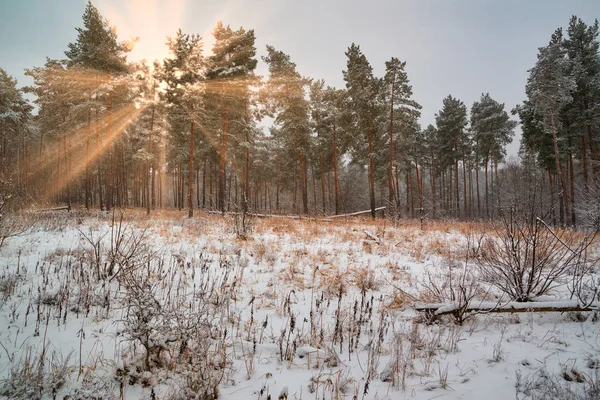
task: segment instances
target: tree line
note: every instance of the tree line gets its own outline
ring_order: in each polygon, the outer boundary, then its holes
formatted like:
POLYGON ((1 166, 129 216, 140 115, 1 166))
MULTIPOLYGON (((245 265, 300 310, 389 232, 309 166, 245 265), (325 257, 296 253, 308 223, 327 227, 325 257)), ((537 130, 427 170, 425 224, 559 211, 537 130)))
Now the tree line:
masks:
POLYGON ((506 146, 512 141, 517 123, 503 104, 486 92, 469 108, 452 94, 446 97, 432 124, 422 129, 419 123, 421 106, 414 100, 405 62, 395 57, 386 62, 384 75, 378 78, 360 46, 352 43, 346 51, 345 88, 334 88, 321 81, 302 76, 289 55, 270 45, 261 59, 268 66, 268 77, 256 75, 258 62, 254 30, 234 29, 219 22, 213 30, 214 44, 209 55, 205 55, 201 36, 178 31, 166 40, 170 55, 160 62, 129 62, 126 56, 136 42, 119 41, 116 31, 89 1, 75 42, 68 44, 64 60, 47 59, 44 65, 26 70, 34 85, 19 89, 15 80, 0 69, 0 181, 3 191, 29 205, 64 203, 105 210, 126 205, 151 209, 170 206, 188 210, 190 218, 198 208, 226 211, 257 211, 277 213, 336 214, 370 208, 373 218, 377 207, 386 206, 388 215, 410 217, 494 218, 506 208, 528 208, 538 214, 550 215, 555 223, 574 225, 596 194, 600 170, 598 149, 600 113, 600 64, 597 20, 590 27, 574 15, 564 36, 561 28, 554 32, 548 45, 539 49, 538 60, 530 71, 525 91, 527 99, 511 111, 521 124, 523 134, 519 162, 506 163, 506 146), (23 96, 33 94, 35 109, 23 96))

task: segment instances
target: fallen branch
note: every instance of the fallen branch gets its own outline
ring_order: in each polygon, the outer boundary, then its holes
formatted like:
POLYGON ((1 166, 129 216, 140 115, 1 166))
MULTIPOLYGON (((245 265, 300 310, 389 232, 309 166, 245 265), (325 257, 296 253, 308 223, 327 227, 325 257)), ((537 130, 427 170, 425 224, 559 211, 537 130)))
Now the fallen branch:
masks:
POLYGON ((365 230, 363 231, 367 237, 375 242, 375 243, 379 244, 381 243, 381 239, 378 237, 372 234, 365 230))

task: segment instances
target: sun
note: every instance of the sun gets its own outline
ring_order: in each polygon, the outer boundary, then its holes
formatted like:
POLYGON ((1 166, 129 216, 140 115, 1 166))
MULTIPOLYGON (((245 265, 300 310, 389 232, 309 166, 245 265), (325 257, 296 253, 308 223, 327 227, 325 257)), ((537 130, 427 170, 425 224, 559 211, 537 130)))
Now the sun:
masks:
POLYGON ((155 59, 159 61, 167 57, 169 52, 165 43, 167 35, 172 35, 181 26, 186 6, 186 0, 171 0, 167 2, 155 0, 129 0, 119 3, 119 9, 109 4, 104 5, 99 1, 100 12, 106 16, 112 26, 116 26, 118 37, 122 40, 130 40, 134 38, 140 38, 128 55, 128 60, 135 61, 146 60, 151 64, 155 59))

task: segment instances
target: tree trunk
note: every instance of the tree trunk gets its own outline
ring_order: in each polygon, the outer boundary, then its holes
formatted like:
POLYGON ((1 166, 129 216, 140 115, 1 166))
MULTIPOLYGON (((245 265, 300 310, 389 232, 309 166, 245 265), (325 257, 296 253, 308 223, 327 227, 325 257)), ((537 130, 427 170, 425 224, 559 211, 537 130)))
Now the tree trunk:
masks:
POLYGON ((581 156, 583 172, 584 188, 586 192, 586 194, 589 190, 588 182, 589 182, 588 176, 587 157, 587 152, 585 140, 585 136, 583 134, 579 137, 581 137, 581 156))
MULTIPOLYGON (((588 123, 586 123, 586 128, 588 136, 588 140, 590 152, 590 168, 591 172, 592 184, 596 182, 596 173, 599 171, 596 171, 596 167, 594 163, 597 159, 596 151, 593 138, 592 126, 588 123)), ((588 96, 587 93, 584 97, 584 108, 586 112, 590 109, 588 96)), ((552 118, 553 124, 554 122, 552 118)))
POLYGON ((298 160, 300 171, 301 189, 302 197, 303 213, 308 215, 309 211, 308 206, 308 187, 307 182, 305 161, 303 158, 303 154, 301 149, 298 144, 297 150, 298 160))
POLYGON ((369 125, 367 132, 368 136, 369 152, 369 188, 370 200, 371 214, 372 218, 376 218, 376 209, 375 211, 376 205, 375 199, 374 176, 374 160, 373 145, 371 128, 369 125))
POLYGON ((312 162, 311 165, 311 171, 313 187, 313 202, 314 206, 313 207, 315 210, 316 212, 317 206, 317 202, 316 185, 316 181, 314 168, 314 164, 312 162))
POLYGON ((321 182, 322 200, 323 213, 325 216, 327 211, 326 206, 326 197, 325 184, 324 177, 323 162, 323 158, 322 153, 321 151, 319 155, 320 167, 320 178, 321 182))
POLYGON ((391 94, 390 114, 389 131, 389 157, 388 180, 388 191, 389 193, 388 206, 391 207, 395 204, 394 201, 394 195, 393 172, 393 132, 394 110, 394 81, 392 81, 391 94))
POLYGON ((489 205, 489 200, 488 179, 488 170, 489 158, 489 154, 488 152, 488 156, 485 161, 485 166, 484 170, 485 176, 485 195, 486 211, 486 215, 488 219, 490 218, 489 205))
POLYGON ((569 166, 570 180, 570 190, 571 208, 570 206, 571 212, 571 223, 575 228, 576 226, 576 217, 575 202, 574 179, 573 157, 571 152, 569 152, 568 157, 569 166))
POLYGON ((464 216, 469 216, 467 212, 468 208, 467 207, 467 188, 466 171, 465 154, 463 150, 462 154, 463 186, 463 212, 464 216))
POLYGON ((150 195, 150 186, 148 182, 149 170, 149 163, 147 160, 145 164, 144 175, 145 192, 146 208, 146 215, 150 215, 151 206, 150 195))
POLYGON ((195 153, 194 144, 194 119, 193 115, 195 106, 191 105, 191 120, 190 131, 189 152, 188 191, 188 217, 191 218, 193 217, 193 208, 194 180, 193 176, 194 168, 194 151, 195 153))
POLYGON ((417 187, 417 191, 419 206, 420 212, 424 211, 423 210, 423 204, 422 185, 421 176, 418 163, 415 162, 415 168, 417 187))
MULTIPOLYGON (((554 118, 553 110, 549 110, 551 122, 553 140, 553 144, 555 156, 555 161, 561 184, 563 193, 563 207, 568 208, 568 200, 567 189, 565 180, 565 176, 562 168, 559 156, 557 140, 557 135, 554 118)), ((566 214, 568 219, 568 212, 564 213, 566 214)), ((567 220, 567 224, 569 223, 567 220)))
POLYGON ((476 151, 475 154, 475 170, 476 178, 475 176, 476 184, 477 204, 478 214, 478 218, 481 218, 481 204, 480 199, 479 178, 479 164, 478 151, 476 151))
MULTIPOLYGON (((250 141, 248 129, 245 130, 246 150, 245 164, 244 175, 244 192, 243 197, 242 208, 244 213, 248 212, 248 205, 250 193, 250 187, 249 183, 250 177, 250 141)), ((246 109, 246 118, 248 118, 248 109, 246 109)))
POLYGON ((435 170, 434 171, 435 165, 434 153, 432 149, 431 154, 430 176, 430 180, 432 196, 433 218, 436 219, 437 217, 437 197, 436 193, 435 170))
POLYGON ((203 169, 203 178, 202 189, 202 208, 206 210, 206 181, 207 161, 207 157, 204 158, 203 169))
POLYGON ((548 170, 548 178, 550 191, 551 199, 550 203, 551 205, 551 213, 554 227, 556 225, 555 201, 552 177, 550 170, 548 170))
POLYGON ((85 206, 86 210, 89 210, 90 204, 90 151, 91 129, 91 109, 88 109, 87 124, 86 152, 86 160, 85 175, 86 173, 85 182, 85 206))
POLYGON ((334 121, 333 128, 333 153, 334 175, 334 181, 335 203, 335 215, 338 215, 340 211, 340 199, 338 175, 337 147, 337 141, 336 124, 334 121))
POLYGON ((219 186, 218 203, 219 209, 223 215, 225 214, 226 176, 226 166, 227 146, 228 124, 228 106, 226 105, 224 106, 223 115, 222 130, 221 141, 220 158, 219 163, 219 186))
POLYGON ((460 202, 459 193, 460 195, 459 186, 459 174, 458 163, 458 159, 456 159, 455 162, 455 172, 454 170, 455 178, 455 197, 456 217, 460 216, 460 202))
POLYGON ((277 175, 276 196, 276 211, 278 211, 280 207, 280 197, 279 199, 280 191, 281 172, 280 169, 280 155, 281 154, 277 153, 277 175))
POLYGON ((151 206, 154 210, 155 209, 157 205, 156 200, 156 167, 153 160, 153 162, 151 162, 151 171, 152 169, 151 178, 151 206))

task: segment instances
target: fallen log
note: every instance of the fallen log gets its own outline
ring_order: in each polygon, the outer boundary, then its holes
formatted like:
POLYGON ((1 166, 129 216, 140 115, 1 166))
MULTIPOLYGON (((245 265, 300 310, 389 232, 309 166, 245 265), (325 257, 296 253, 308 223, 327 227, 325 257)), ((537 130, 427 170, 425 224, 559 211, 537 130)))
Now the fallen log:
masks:
MULTIPOLYGON (((369 213, 371 212, 370 208, 369 210, 365 210, 347 214, 336 215, 328 217, 326 218, 330 219, 341 218, 355 216, 369 213)), ((386 206, 382 206, 382 207, 375 208, 375 212, 383 210, 387 208, 386 206)))
MULTIPOLYGON (((318 218, 295 215, 270 214, 252 213, 247 213, 245 214, 252 217, 261 218, 272 218, 291 219, 295 219, 316 221, 333 222, 328 218, 318 218)), ((223 213, 219 211, 209 210, 203 210, 205 213, 210 214, 219 215, 223 215, 223 213)), ((229 211, 224 213, 224 215, 243 215, 242 212, 229 211)))
POLYGON ((70 211, 71 209, 72 208, 68 205, 64 205, 66 206, 52 207, 54 208, 36 209, 32 209, 26 210, 29 212, 41 212, 58 211, 65 210, 70 211))
MULTIPOLYGON (((369 213, 372 211, 370 210, 365 210, 346 214, 342 214, 330 216, 326 216, 322 218, 318 218, 298 215, 266 214, 256 213, 247 213, 247 215, 258 218, 278 218, 297 219, 319 221, 330 222, 334 219, 350 217, 369 213)), ((242 215, 241 212, 230 211, 223 213, 219 211, 211 210, 203 210, 206 214, 225 215, 242 215)), ((375 212, 383 210, 387 208, 386 206, 375 208, 375 212)))
POLYGON ((590 304, 582 304, 576 300, 558 300, 554 301, 515 302, 498 303, 496 302, 476 302, 465 307, 459 306, 456 302, 427 304, 417 303, 414 309, 419 312, 423 312, 431 316, 438 316, 450 314, 454 314, 458 312, 469 313, 473 312, 490 313, 505 313, 528 312, 563 312, 576 311, 580 312, 585 311, 600 311, 600 302, 594 302, 590 304))

